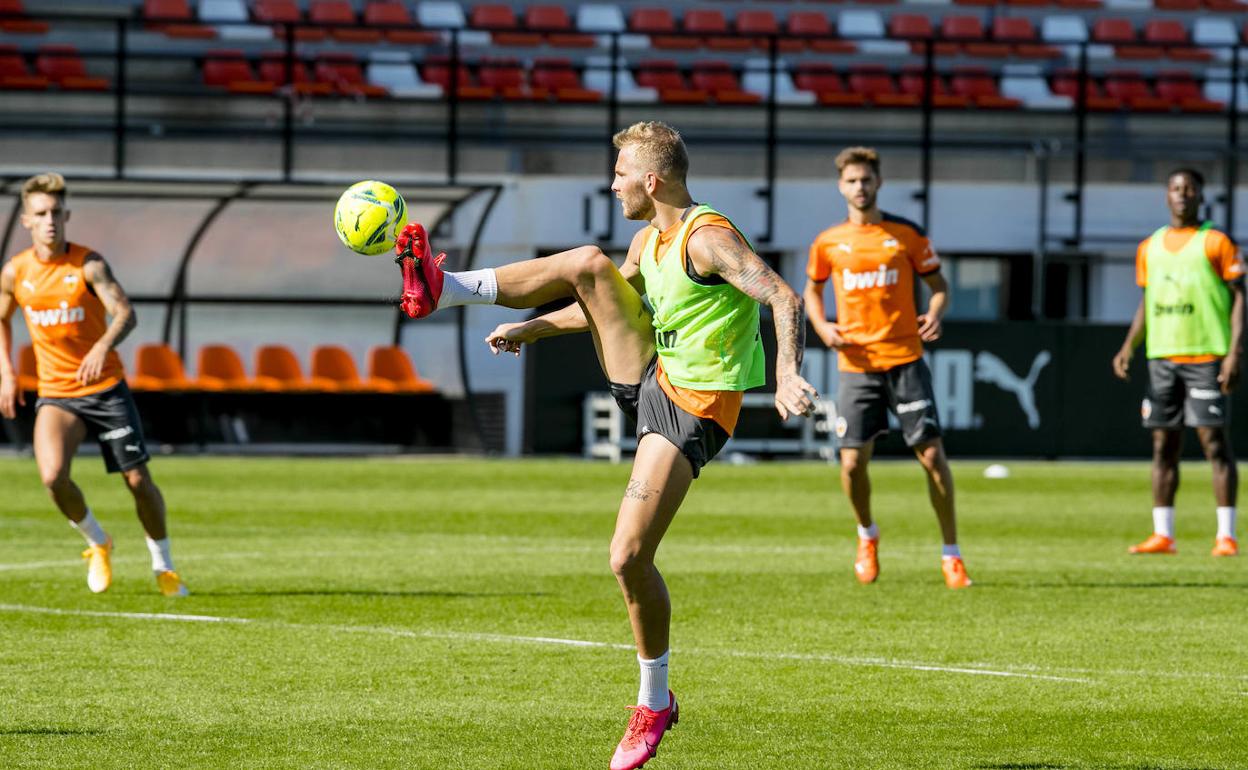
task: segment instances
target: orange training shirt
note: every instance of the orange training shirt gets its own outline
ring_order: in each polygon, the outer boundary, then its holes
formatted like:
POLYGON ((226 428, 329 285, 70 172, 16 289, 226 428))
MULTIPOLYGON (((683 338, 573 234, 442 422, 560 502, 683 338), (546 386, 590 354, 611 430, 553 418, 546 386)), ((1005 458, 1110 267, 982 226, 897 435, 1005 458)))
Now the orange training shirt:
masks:
MULTIPOLYGON (((1240 279, 1245 274, 1245 267, 1238 247, 1232 239, 1224 233, 1215 229, 1211 229, 1207 232, 1205 244, 1206 254, 1215 272, 1224 280, 1228 282, 1240 279)), ((1163 237, 1163 246, 1171 252, 1179 252, 1197 232, 1197 227, 1176 228, 1168 227, 1163 237)), ((1136 258, 1136 282, 1142 289, 1147 283, 1147 254, 1150 237, 1138 244, 1136 258)), ((1195 356, 1173 356, 1166 359, 1172 362, 1182 364, 1206 363, 1219 360, 1219 355, 1197 355, 1195 356)))
POLYGON ((124 370, 116 350, 108 352, 100 379, 86 386, 76 379, 78 369, 86 355, 107 330, 107 315, 103 304, 90 287, 82 268, 91 249, 75 244, 66 244, 67 252, 46 262, 40 261, 32 248, 13 256, 15 299, 25 318, 35 352, 38 372, 38 396, 60 398, 80 397, 104 391, 118 384, 124 377, 124 370))
POLYGON ((818 235, 810 248, 807 275, 814 282, 833 281, 837 323, 848 344, 839 351, 839 370, 856 372, 879 372, 916 360, 922 355, 914 296, 914 277, 929 275, 940 270, 941 262, 922 230, 914 223, 885 213, 881 223, 857 225, 847 221, 829 228, 818 235))
MULTIPOLYGON (((671 384, 660 362, 657 372, 658 384, 675 404, 685 411, 699 418, 711 419, 731 436, 735 428, 743 401, 743 391, 698 391, 671 384)), ((725 227, 736 236, 736 231, 725 217, 714 215, 704 215, 698 219, 690 233, 707 226, 725 227)), ((662 255, 675 237, 683 223, 683 218, 660 233, 656 253, 662 255)), ((687 262, 687 253, 682 252, 681 257, 687 262)))

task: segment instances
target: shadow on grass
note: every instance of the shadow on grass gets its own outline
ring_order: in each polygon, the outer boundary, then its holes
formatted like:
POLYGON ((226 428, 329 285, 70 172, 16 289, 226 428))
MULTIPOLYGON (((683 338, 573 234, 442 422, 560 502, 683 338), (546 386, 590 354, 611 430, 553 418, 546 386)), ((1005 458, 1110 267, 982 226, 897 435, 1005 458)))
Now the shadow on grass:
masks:
MULTIPOLYGON (((987 763, 974 765, 975 770, 1075 770, 1088 765, 1074 765, 1048 762, 1020 763, 987 763)), ((1213 768, 1199 767, 1165 768, 1161 766, 1144 764, 1138 765, 1098 765, 1094 766, 1102 770, 1213 770, 1213 768)))
MULTIPOLYGON (((981 583, 977 580, 975 587, 1023 588, 1032 589, 1063 589, 1078 588, 1111 589, 1222 589, 1243 590, 1248 589, 1248 583, 1188 582, 1051 582, 1044 583, 1012 582, 981 583)), ((1147 767, 1139 770, 1149 770, 1147 767)))
POLYGON ((268 597, 314 597, 325 596, 405 598, 458 598, 471 599, 517 597, 543 597, 549 595, 541 592, 464 592, 442 591, 405 591, 349 589, 293 589, 289 590, 228 591, 194 591, 194 597, 241 597, 245 596, 268 597))
POLYGON ((78 736, 101 735, 105 731, 96 729, 49 727, 0 727, 0 736, 13 736, 26 735, 37 736, 41 735, 54 736, 78 736))

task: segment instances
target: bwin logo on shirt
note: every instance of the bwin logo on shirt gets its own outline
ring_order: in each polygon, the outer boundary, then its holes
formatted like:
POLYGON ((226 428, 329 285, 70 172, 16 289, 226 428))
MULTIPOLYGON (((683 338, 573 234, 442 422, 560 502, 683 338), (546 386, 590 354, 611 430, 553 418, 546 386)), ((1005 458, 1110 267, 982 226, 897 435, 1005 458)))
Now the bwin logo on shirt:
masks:
POLYGON ((85 310, 79 306, 71 307, 63 300, 57 308, 39 310, 27 305, 24 309, 28 323, 34 326, 47 327, 85 322, 85 310))
POLYGON ((881 264, 878 270, 856 273, 844 268, 842 275, 842 286, 844 291, 849 291, 894 285, 899 282, 899 271, 895 269, 887 269, 885 265, 881 264))

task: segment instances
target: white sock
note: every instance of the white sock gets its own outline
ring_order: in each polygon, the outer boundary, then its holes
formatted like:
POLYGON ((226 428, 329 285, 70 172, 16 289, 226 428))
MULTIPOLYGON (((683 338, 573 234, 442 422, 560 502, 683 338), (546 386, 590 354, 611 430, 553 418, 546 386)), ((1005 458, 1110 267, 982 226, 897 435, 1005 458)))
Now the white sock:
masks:
POLYGON ((149 537, 145 537, 148 548, 151 555, 153 572, 158 574, 167 571, 174 571, 173 561, 171 556, 170 541, 168 537, 160 540, 154 540, 149 537))
POLYGON ((1159 506, 1153 508, 1154 533, 1173 539, 1175 508, 1172 506, 1159 506))
POLYGON ((92 511, 88 507, 85 517, 79 522, 70 522, 72 526, 80 532, 89 545, 96 546, 105 546, 109 540, 107 535, 93 515, 92 511))
POLYGON ((870 527, 865 528, 860 525, 857 526, 858 537, 861 539, 866 539, 875 540, 879 538, 879 531, 877 523, 873 521, 870 527))
POLYGON ((947 544, 942 546, 942 559, 947 558, 961 558, 960 548, 958 544, 947 544))
POLYGON ((438 307, 443 308, 462 305, 485 304, 494 304, 497 297, 497 279, 493 268, 482 269, 460 272, 445 272, 442 292, 438 301, 438 307))
POLYGON ((1237 510, 1235 506, 1218 506, 1216 509, 1217 525, 1218 523, 1217 537, 1235 538, 1236 526, 1237 510))
POLYGON ((670 703, 668 679, 668 669, 669 651, 657 658, 652 660, 645 659, 638 655, 638 662, 640 666, 640 687, 638 697, 638 705, 644 706, 654 711, 660 711, 669 707, 670 703))

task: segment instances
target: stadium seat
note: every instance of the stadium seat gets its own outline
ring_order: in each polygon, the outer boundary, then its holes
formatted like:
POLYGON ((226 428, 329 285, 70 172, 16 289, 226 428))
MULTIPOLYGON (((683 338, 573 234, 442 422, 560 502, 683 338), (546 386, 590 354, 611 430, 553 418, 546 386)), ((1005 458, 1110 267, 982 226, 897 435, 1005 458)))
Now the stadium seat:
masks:
POLYGON ((823 12, 806 10, 794 10, 787 16, 784 29, 786 33, 803 39, 797 41, 817 52, 828 52, 833 53, 853 50, 853 44, 847 41, 833 38, 835 31, 827 16, 823 12))
POLYGON ((868 102, 865 95, 848 91, 842 82, 841 78, 832 65, 819 62, 802 62, 795 66, 793 80, 797 88, 814 94, 821 105, 835 107, 850 107, 863 106, 868 102))
POLYGON ((670 10, 658 7, 642 7, 633 9, 629 17, 629 28, 632 32, 649 35, 652 46, 659 49, 692 50, 701 47, 702 42, 699 38, 691 36, 680 36, 676 34, 677 30, 675 20, 670 10))
POLYGON ((1207 99, 1202 92, 1199 84, 1191 74, 1186 72, 1163 72, 1156 76, 1156 94, 1184 112, 1211 113, 1224 111, 1225 107, 1223 103, 1207 99))
POLYGON ((331 381, 313 381, 304 378, 301 367, 293 351, 283 345, 265 345, 258 348, 255 353, 255 380, 263 389, 290 392, 325 390, 337 390, 336 385, 331 381))
POLYGON ((226 345, 212 344, 201 346, 197 354, 196 377, 195 382, 199 389, 210 391, 232 391, 276 389, 270 385, 264 384, 247 376, 241 358, 234 349, 226 345))
POLYGON ((311 381, 319 383, 326 381, 334 383, 332 389, 345 392, 354 391, 377 391, 394 392, 395 388, 388 383, 383 382, 375 383, 361 379, 354 361, 347 349, 336 345, 321 345, 312 349, 311 381))
POLYGON ((371 0, 365 6, 362 19, 364 24, 382 28, 382 33, 388 42, 398 45, 429 45, 439 42, 440 36, 435 32, 417 28, 405 4, 391 0, 371 0))
POLYGON ((493 40, 488 32, 467 29, 467 19, 461 5, 453 0, 424 0, 417 5, 417 19, 419 27, 430 30, 454 30, 460 45, 488 47, 493 40))
POLYGON ((369 382, 392 384, 397 392, 408 393, 435 392, 436 388, 433 384, 421 378, 403 348, 392 346, 375 346, 369 350, 367 357, 369 382))
POLYGON ((873 10, 864 10, 859 9, 842 11, 837 18, 836 28, 841 37, 849 39, 877 39, 885 37, 885 28, 883 20, 880 14, 873 10))
POLYGON ((753 36, 747 39, 751 46, 764 51, 769 50, 771 36, 777 36, 778 50, 786 52, 800 51, 805 48, 805 42, 780 36, 782 31, 774 13, 768 9, 745 9, 738 12, 734 19, 734 27, 739 34, 753 36))
POLYGON ((1130 20, 1123 18, 1100 18, 1095 21, 1092 30, 1092 39, 1097 42, 1112 44, 1132 44, 1137 42, 1136 30, 1130 20))
POLYGON ((1089 38, 1088 28, 1083 18, 1079 16, 1067 15, 1044 16, 1041 25, 1041 38, 1047 43, 1064 43, 1073 44, 1087 42, 1089 38))
POLYGON ((1118 70, 1108 74, 1104 81, 1103 87, 1107 96, 1117 99, 1133 111, 1163 112, 1171 110, 1171 104, 1166 100, 1155 95, 1144 79, 1135 71, 1118 70))
POLYGON ((235 93, 271 94, 275 89, 275 85, 268 81, 257 78, 241 50, 232 49, 206 51, 203 66, 203 77, 205 85, 223 88, 235 93))
POLYGON ((1005 17, 999 16, 993 21, 992 36, 995 41, 1012 43, 1014 52, 1018 56, 1024 58, 1055 58, 1061 55, 1060 51, 1051 46, 1039 44, 1036 31, 1030 20, 1025 17, 1005 17))
MULTIPOLYGON (((619 59, 615 70, 614 83, 616 91, 616 98, 623 103, 650 103, 657 102, 659 98, 658 91, 653 88, 639 86, 627 64, 623 59, 619 59)), ((582 78, 586 88, 600 92, 606 95, 611 92, 612 84, 611 61, 610 57, 587 57, 582 78)))
POLYGON ((299 26, 304 20, 298 4, 293 0, 254 0, 253 13, 257 21, 273 25, 276 34, 283 35, 290 25, 294 25, 294 34, 296 41, 315 42, 326 39, 326 31, 320 28, 299 26))
POLYGON ((542 89, 554 97, 557 101, 571 103, 587 103, 600 101, 603 93, 583 87, 580 78, 569 59, 563 58, 540 57, 534 60, 530 78, 533 89, 542 89))
POLYGON ((18 364, 17 368, 18 384, 23 391, 30 392, 36 391, 38 383, 37 360, 33 346, 28 344, 22 346, 18 354, 18 364))
POLYGON ((696 61, 692 67, 690 79, 692 86, 696 89, 708 92, 716 102, 723 104, 755 104, 761 101, 761 96, 743 90, 735 73, 727 61, 696 61))
POLYGON ((0 32, 8 34, 23 34, 39 35, 46 34, 49 30, 49 24, 43 21, 22 18, 26 13, 22 0, 0 0, 0 15, 5 15, 10 17, 0 21, 0 32))
MULTIPOLYGON (((1115 97, 1107 96, 1093 78, 1089 77, 1084 90, 1086 108, 1091 111, 1116 111, 1124 108, 1122 102, 1115 97)), ((1052 80, 1051 85, 1053 93, 1070 97, 1077 106, 1079 96, 1079 76, 1076 71, 1068 69, 1058 70, 1052 80)))
MULTIPOLYGON (((461 62, 456 71, 456 90, 459 100, 488 100, 497 96, 494 89, 477 83, 467 66, 461 62)), ((451 70, 449 57, 443 55, 427 57, 422 67, 421 76, 424 81, 440 86, 444 94, 451 92, 451 70)))
POLYGON ((421 79, 408 54, 404 51, 394 51, 383 50, 371 52, 366 72, 368 82, 386 89, 392 96, 408 98, 440 98, 443 92, 439 86, 425 82, 421 79))
POLYGON ((1153 7, 1158 10, 1170 11, 1189 12, 1199 11, 1202 6, 1201 0, 1153 0, 1153 7))
POLYGON ((930 39, 934 37, 934 29, 929 17, 920 14, 904 13, 900 13, 891 15, 888 25, 888 31, 889 37, 905 40, 913 40, 930 39))
POLYGON ((248 23, 250 19, 249 11, 243 0, 200 0, 198 7, 199 17, 202 22, 216 25, 217 36, 224 40, 235 41, 247 40, 256 41, 272 40, 273 32, 269 26, 248 23))
POLYGON ((367 82, 362 69, 354 54, 344 51, 328 51, 318 54, 315 65, 315 75, 318 82, 331 84, 335 90, 344 95, 364 96, 372 98, 388 96, 387 92, 384 88, 367 82))
MULTIPOLYGON (((933 84, 932 93, 932 107, 939 109, 963 109, 969 107, 972 102, 970 96, 952 94, 947 87, 944 78, 937 72, 931 79, 933 84)), ((901 93, 917 96, 921 103, 927 92, 928 78, 923 65, 914 65, 905 67, 898 80, 901 93)))
MULTIPOLYGON (((800 90, 796 88, 788 69, 788 63, 783 59, 776 59, 775 96, 777 103, 789 105, 814 105, 818 99, 812 90, 800 90)), ((771 60, 767 58, 750 58, 745 61, 741 84, 743 90, 757 95, 764 100, 770 98, 772 89, 771 60)))
POLYGON ((713 50, 728 51, 744 51, 753 48, 753 41, 747 38, 730 36, 730 30, 723 12, 717 8, 690 8, 686 12, 682 21, 685 31, 705 34, 702 44, 713 50))
POLYGON ((182 363, 176 352, 167 345, 160 343, 150 343, 137 346, 135 354, 135 366, 132 374, 127 377, 128 384, 135 390, 158 391, 195 389, 195 383, 187 377, 182 363))
POLYGON ((1232 92, 1230 69, 1217 67, 1207 69, 1204 73, 1204 80, 1203 95, 1206 100, 1230 105, 1233 94, 1236 98, 1238 112, 1248 112, 1248 85, 1241 76, 1236 85, 1238 94, 1232 92))
POLYGON ((197 24, 187 0, 143 0, 143 18, 148 20, 148 28, 162 32, 169 37, 198 39, 209 39, 217 37, 214 27, 197 24))
POLYGON ((535 95, 528 85, 524 68, 517 59, 507 58, 496 58, 482 61, 478 69, 478 79, 481 85, 491 89, 504 99, 512 101, 524 101, 534 99, 535 95))
POLYGON ((32 74, 16 46, 7 44, 0 46, 0 90, 43 90, 47 88, 50 82, 46 76, 32 74))
POLYGON ((999 42, 987 42, 985 29, 979 18, 974 16, 945 16, 941 24, 941 36, 948 40, 955 40, 961 42, 963 51, 970 56, 985 58, 1003 58, 1009 56, 1011 52, 1009 45, 999 42))
POLYGON ((542 35, 519 30, 519 19, 510 5, 490 3, 473 6, 469 20, 469 25, 474 28, 490 31, 493 44, 500 46, 531 47, 542 44, 542 35))
POLYGON ((707 101, 709 94, 701 89, 691 88, 673 60, 646 60, 638 63, 635 75, 638 84, 656 89, 662 102, 677 104, 701 104, 707 101))
POLYGON ((1194 20, 1192 31, 1192 41, 1198 45, 1219 46, 1231 46, 1239 43, 1239 37, 1234 25, 1229 19, 1217 17, 1201 17, 1194 20))
POLYGON ((1068 96, 1057 95, 1052 92, 1044 77, 1042 67, 1034 64, 1011 64, 1004 65, 999 86, 1002 96, 1021 101, 1027 109, 1048 110, 1070 110, 1073 106, 1073 100, 1068 96))
POLYGON ((856 65, 851 68, 848 84, 852 91, 863 96, 871 103, 883 107, 918 107, 921 103, 921 99, 913 94, 901 93, 892 77, 883 65, 856 65))
POLYGON ((626 31, 627 27, 621 10, 618 4, 587 3, 576 6, 576 28, 587 33, 621 33, 626 31))
POLYGON ((1001 95, 994 77, 985 67, 957 67, 950 78, 950 86, 953 94, 969 97, 977 107, 987 109, 1016 109, 1022 106, 1022 101, 1001 95))
POLYGON ((1189 45, 1190 41, 1187 29, 1182 22, 1172 19, 1154 19, 1146 22, 1143 31, 1143 41, 1152 44, 1166 46, 1166 54, 1170 59, 1186 61, 1210 61, 1214 55, 1207 50, 1189 45))
POLYGON ((360 27, 354 9, 348 0, 313 0, 308 8, 308 17, 310 21, 319 24, 336 24, 344 26, 331 27, 328 32, 334 39, 345 43, 374 44, 381 40, 382 35, 380 30, 360 27))
POLYGON ((259 78, 272 84, 276 87, 289 86, 299 93, 311 96, 325 96, 333 94, 335 89, 333 84, 326 82, 315 82, 309 76, 306 65, 302 60, 296 59, 289 74, 287 70, 286 54, 282 51, 266 51, 261 54, 261 60, 258 70, 259 78))
POLYGON ((532 30, 544 30, 546 42, 552 47, 567 48, 587 48, 596 46, 596 39, 591 35, 575 32, 571 19, 563 6, 555 5, 534 5, 526 8, 524 12, 524 25, 532 30))
POLYGON ((64 90, 107 91, 110 84, 106 78, 89 76, 85 64, 76 47, 68 44, 46 44, 39 46, 35 62, 35 70, 64 90))

